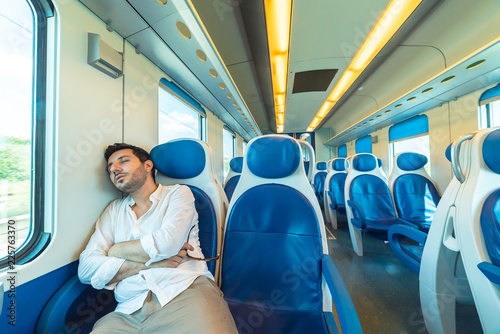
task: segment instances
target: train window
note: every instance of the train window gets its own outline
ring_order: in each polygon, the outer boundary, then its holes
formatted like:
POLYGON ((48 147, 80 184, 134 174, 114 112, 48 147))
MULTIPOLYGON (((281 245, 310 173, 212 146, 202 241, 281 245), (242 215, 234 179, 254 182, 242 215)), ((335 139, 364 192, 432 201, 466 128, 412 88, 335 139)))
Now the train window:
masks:
POLYGON ((45 129, 46 83, 47 43, 47 18, 53 16, 51 8, 44 0, 0 2, 0 73, 0 143, 0 268, 10 268, 13 263, 21 264, 35 257, 49 241, 49 234, 44 232, 45 146, 46 138, 45 129))
POLYGON ((389 132, 389 151, 391 159, 389 159, 389 167, 392 171, 394 157, 399 153, 408 152, 414 152, 422 154, 428 158, 428 162, 424 167, 428 174, 431 175, 430 164, 430 143, 429 136, 428 119, 426 115, 419 115, 398 123, 390 127, 389 132))
POLYGON ((500 83, 498 85, 492 88, 485 91, 481 96, 479 100, 479 129, 484 129, 486 128, 500 126, 500 83))
POLYGON ((242 146, 243 155, 244 155, 246 150, 247 144, 247 142, 243 141, 242 146))
POLYGON ((229 164, 232 158, 235 157, 236 142, 236 138, 234 132, 230 129, 225 126, 224 125, 223 132, 223 154, 224 176, 224 180, 225 180, 228 174, 230 169, 229 164))
POLYGON ((201 105, 192 98, 176 85, 168 80, 161 79, 159 89, 159 144, 164 143, 171 140, 181 138, 190 138, 206 140, 206 115, 201 105))

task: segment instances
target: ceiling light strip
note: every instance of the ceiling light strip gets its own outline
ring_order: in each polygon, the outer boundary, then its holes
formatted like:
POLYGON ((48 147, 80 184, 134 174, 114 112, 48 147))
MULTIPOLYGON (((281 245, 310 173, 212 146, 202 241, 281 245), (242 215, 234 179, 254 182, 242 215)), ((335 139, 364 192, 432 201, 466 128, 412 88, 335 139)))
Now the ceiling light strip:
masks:
MULTIPOLYGON (((368 118, 370 122, 374 121, 373 117, 377 114, 384 109, 388 108, 394 104, 404 100, 409 101, 414 101, 417 96, 407 97, 419 91, 425 86, 430 84, 437 80, 438 82, 445 83, 449 81, 438 81, 446 75, 448 76, 453 70, 463 65, 467 62, 471 61, 472 58, 477 56, 481 53, 494 46, 498 43, 500 43, 500 36, 477 50, 465 56, 461 59, 456 62, 438 73, 426 81, 419 85, 413 88, 389 103, 366 117, 356 123, 366 121, 368 118)), ((336 141, 347 134, 350 127, 341 131, 335 136, 329 139, 325 144, 327 145, 332 142, 336 141)), ((315 119, 312 120, 315 122, 315 119)))
POLYGON ((265 9, 267 30, 270 61, 274 101, 277 132, 280 133, 284 131, 284 122, 285 116, 287 83, 288 67, 290 36, 291 22, 292 0, 265 0, 265 9))
POLYGON ((318 118, 323 119, 349 88, 375 57, 394 35, 423 0, 392 0, 384 11, 372 30, 363 43, 346 70, 341 77, 307 129, 307 131, 313 131, 320 122, 315 121, 318 118))

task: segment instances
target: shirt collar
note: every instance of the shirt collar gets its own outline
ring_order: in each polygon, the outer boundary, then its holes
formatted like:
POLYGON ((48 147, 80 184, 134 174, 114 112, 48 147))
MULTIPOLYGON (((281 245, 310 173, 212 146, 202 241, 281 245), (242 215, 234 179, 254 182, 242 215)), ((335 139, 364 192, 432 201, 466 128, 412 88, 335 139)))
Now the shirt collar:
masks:
MULTIPOLYGON (((159 201, 160 200, 163 186, 160 184, 158 184, 158 186, 156 190, 150 195, 149 199, 152 203, 153 201, 153 199, 157 201, 159 201)), ((131 196, 129 194, 127 197, 127 203, 129 206, 133 206, 135 203, 135 202, 131 196)))

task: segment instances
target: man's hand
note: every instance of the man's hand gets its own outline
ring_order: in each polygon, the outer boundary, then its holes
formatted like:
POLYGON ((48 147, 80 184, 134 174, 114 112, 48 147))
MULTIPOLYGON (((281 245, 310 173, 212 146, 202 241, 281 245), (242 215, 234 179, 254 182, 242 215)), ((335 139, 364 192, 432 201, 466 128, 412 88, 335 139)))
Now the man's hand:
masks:
POLYGON ((135 262, 127 260, 123 263, 118 272, 109 283, 118 282, 126 278, 136 274, 142 270, 153 268, 176 268, 187 256, 187 251, 189 250, 193 251, 194 249, 192 245, 185 243, 177 254, 171 257, 151 264, 150 266, 146 267, 144 263, 135 262))
POLYGON ((188 250, 192 251, 194 250, 193 246, 187 243, 185 243, 177 254, 171 257, 154 263, 149 266, 152 268, 175 268, 184 261, 187 257, 187 252, 188 250))

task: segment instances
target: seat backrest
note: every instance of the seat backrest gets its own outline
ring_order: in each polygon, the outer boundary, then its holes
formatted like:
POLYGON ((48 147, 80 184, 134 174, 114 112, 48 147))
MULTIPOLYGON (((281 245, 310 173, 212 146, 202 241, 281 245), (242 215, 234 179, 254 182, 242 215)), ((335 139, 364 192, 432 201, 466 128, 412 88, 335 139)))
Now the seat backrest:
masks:
POLYGON ((332 164, 334 159, 329 159, 327 162, 327 174, 332 168, 332 164))
POLYGON ((230 165, 230 170, 226 178, 226 180, 224 186, 224 190, 227 197, 228 201, 230 201, 235 188, 239 180, 241 174, 243 161, 243 157, 234 157, 230 162, 229 167, 230 165))
POLYGON ((315 174, 314 172, 313 183, 314 187, 317 194, 322 196, 324 189, 325 181, 327 174, 327 163, 323 161, 321 161, 316 163, 315 174))
MULTIPOLYGON (((211 149, 205 142, 195 139, 176 139, 152 148, 151 155, 156 169, 164 175, 157 175, 158 182, 165 185, 182 184, 189 186, 195 198, 195 204, 199 217, 199 237, 202 250, 206 258, 214 257, 221 252, 222 231, 225 218, 227 198, 217 177, 213 164, 213 154, 211 149)), ((218 274, 219 261, 213 261, 207 263, 209 269, 217 280, 218 274)))
MULTIPOLYGON (((351 200, 355 202, 364 209, 365 217, 368 220, 382 220, 396 217, 392 198, 384 176, 382 174, 378 165, 378 160, 373 154, 367 153, 360 153, 353 156, 351 166, 345 181, 345 191, 344 193, 346 201, 351 200)), ((352 215, 351 210, 347 208, 349 220, 352 215)))
MULTIPOLYGON (((332 204, 335 208, 340 204, 345 206, 345 195, 344 197, 345 182, 347 175, 345 168, 346 165, 345 158, 337 158, 332 161, 332 168, 328 173, 325 182, 325 192, 330 191, 333 193, 332 204)), ((325 199, 329 199, 327 195, 325 195, 325 199)), ((326 211, 326 205, 325 208, 326 211)))
POLYGON ((286 302, 279 306, 280 312, 299 311, 305 315, 309 312, 320 312, 331 309, 331 300, 323 293, 320 268, 316 264, 322 255, 328 253, 324 222, 318 202, 305 174, 300 148, 296 140, 288 136, 274 135, 268 135, 255 138, 249 142, 243 164, 243 171, 229 208, 225 226, 225 237, 222 257, 221 288, 230 306, 237 304, 254 307, 259 312, 259 308, 266 308, 270 298, 277 290, 286 302), (308 274, 300 278, 300 289, 293 283, 299 271, 305 269, 308 274))
MULTIPOLYGON (((437 206, 426 240, 422 255, 419 276, 421 306, 422 306, 426 327, 429 332, 435 332, 454 333, 456 325, 455 316, 455 300, 459 298, 467 298, 470 294, 470 290, 463 288, 468 286, 463 270, 463 266, 459 251, 454 228, 456 216, 456 202, 458 194, 462 185, 453 174, 452 179, 445 190, 437 206), (449 310, 444 306, 450 305, 449 310)), ((457 154, 453 157, 453 161, 460 159, 462 165, 468 171, 469 163, 470 142, 465 140, 473 135, 469 134, 460 137, 447 147, 444 155, 452 163, 451 149, 453 145, 457 154)))
POLYGON ((389 187, 393 196, 397 213, 399 217, 414 223, 419 226, 420 230, 427 232, 432 221, 435 211, 440 199, 440 196, 432 180, 424 168, 428 160, 426 156, 418 153, 405 152, 397 154, 394 158, 394 166, 389 179, 389 187))
POLYGON ((378 158, 377 159, 378 166, 381 174, 385 179, 387 184, 387 181, 388 179, 382 167, 383 166, 383 162, 382 159, 378 158))
POLYGON ((500 327, 500 287, 489 280, 477 266, 484 262, 498 266, 500 255, 499 249, 500 245, 498 213, 500 184, 500 127, 477 131, 471 141, 470 160, 470 168, 464 170, 460 166, 453 168, 456 178, 463 181, 456 203, 457 211, 455 227, 458 244, 481 323, 485 333, 496 333, 500 327))

